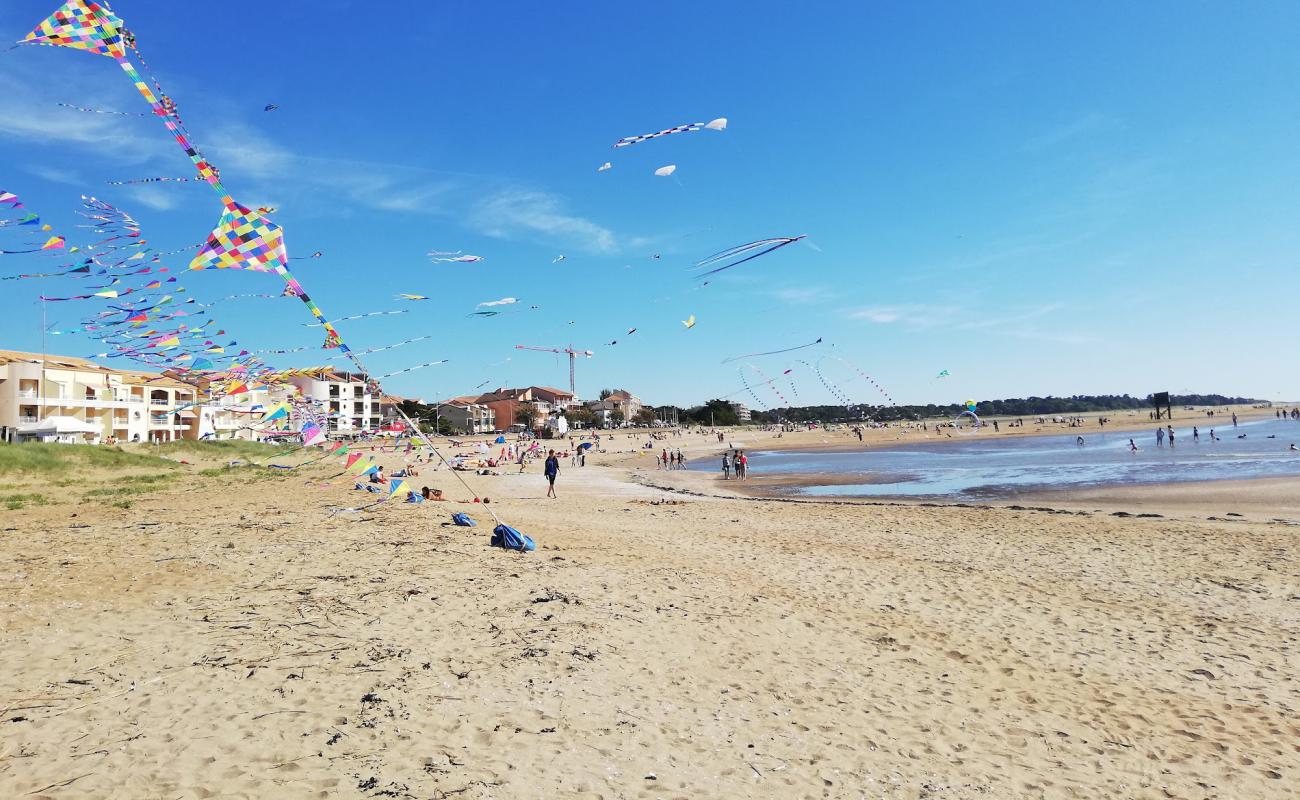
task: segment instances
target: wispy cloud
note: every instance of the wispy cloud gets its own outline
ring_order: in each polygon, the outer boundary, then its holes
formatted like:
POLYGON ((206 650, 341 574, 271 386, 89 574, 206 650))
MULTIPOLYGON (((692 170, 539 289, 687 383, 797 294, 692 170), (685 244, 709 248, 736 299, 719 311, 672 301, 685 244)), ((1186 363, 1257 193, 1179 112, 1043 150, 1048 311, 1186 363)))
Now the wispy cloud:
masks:
POLYGON ((83 185, 85 182, 77 172, 70 170, 38 164, 25 166, 24 170, 34 176, 53 183, 69 185, 83 185))
POLYGON ((1030 152, 1040 152, 1051 149, 1081 138, 1123 132, 1127 127, 1123 121, 1116 117, 1098 112, 1089 112, 1059 125, 1027 141, 1023 148, 1030 152))
POLYGON ((864 307, 848 310, 845 315, 850 319, 867 321, 878 324, 902 324, 913 327, 933 327, 944 322, 957 311, 953 307, 921 304, 910 304, 908 305, 881 305, 864 307))
POLYGON ((593 253, 610 253, 617 250, 617 239, 612 231, 583 217, 567 213, 560 197, 544 192, 525 189, 504 189, 479 202, 469 216, 470 224, 488 235, 500 238, 514 238, 520 235, 538 234, 558 243, 566 243, 593 253))
POLYGON ((51 86, 77 85, 78 70, 61 68, 57 76, 39 75, 34 69, 11 59, 0 71, 0 137, 41 146, 68 144, 112 155, 114 162, 135 165, 160 155, 166 147, 166 139, 160 136, 141 136, 133 121, 115 116, 81 112, 56 105, 50 98, 51 86))
POLYGON ((953 306, 918 304, 874 306, 845 310, 844 314, 849 319, 866 321, 881 325, 900 325, 915 329, 936 329, 956 331, 979 331, 981 335, 1000 336, 1064 344, 1082 344, 1097 340, 1095 336, 1035 324, 1035 320, 1039 320, 1066 308, 1066 303, 1055 302, 1014 309, 1008 313, 993 317, 980 310, 953 306))
POLYGON ((808 305, 825 301, 835 297, 834 293, 828 288, 823 286, 806 286, 804 287, 788 287, 776 289, 768 293, 772 297, 787 304, 794 305, 808 305))
MULTIPOLYGON (((179 205, 173 193, 163 190, 155 185, 150 187, 130 187, 126 192, 132 202, 157 211, 168 211, 179 205)), ((182 187, 188 187, 188 184, 181 184, 182 187)))

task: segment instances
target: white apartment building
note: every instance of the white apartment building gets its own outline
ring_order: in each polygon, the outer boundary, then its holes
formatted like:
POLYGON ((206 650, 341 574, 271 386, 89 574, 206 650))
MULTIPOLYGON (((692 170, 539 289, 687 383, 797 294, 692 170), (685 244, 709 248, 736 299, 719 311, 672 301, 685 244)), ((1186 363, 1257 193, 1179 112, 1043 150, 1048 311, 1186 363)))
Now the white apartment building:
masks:
POLYGON ((469 435, 490 433, 496 430, 496 414, 493 408, 482 404, 457 399, 437 404, 436 417, 447 421, 455 428, 469 435))
POLYGON ((299 389, 304 400, 317 404, 328 421, 328 433, 346 435, 378 431, 382 427, 381 400, 379 394, 370 394, 365 375, 353 373, 327 373, 317 376, 291 377, 290 382, 299 389))
POLYGON ((739 402, 729 402, 729 404, 736 413, 738 420, 742 423, 747 423, 752 422, 752 410, 746 405, 739 402))
POLYGON ((167 441, 197 437, 198 412, 186 406, 195 402, 196 388, 165 376, 106 368, 84 359, 0 350, 0 441, 18 441, 34 438, 99 442, 113 438, 120 442, 167 441), (69 429, 77 429, 76 437, 58 436, 49 423, 68 419, 69 429))
MULTIPOLYGON (((287 400, 297 391, 296 387, 273 387, 260 386, 239 394, 207 399, 196 409, 199 413, 198 438, 222 440, 238 439, 254 441, 265 435, 268 426, 262 422, 264 415, 277 404, 287 400)), ((301 423, 292 415, 290 422, 295 425, 301 423)))

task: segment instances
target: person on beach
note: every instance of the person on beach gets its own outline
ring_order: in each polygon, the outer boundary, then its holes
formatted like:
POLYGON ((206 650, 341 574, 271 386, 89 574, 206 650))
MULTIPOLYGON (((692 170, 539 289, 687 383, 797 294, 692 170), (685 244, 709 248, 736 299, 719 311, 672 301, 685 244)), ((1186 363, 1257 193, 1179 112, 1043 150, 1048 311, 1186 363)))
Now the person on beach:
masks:
POLYGON ((1129 448, 1131 453, 1136 454, 1138 450, 1138 448, 1134 441, 1131 437, 1129 440, 1129 448))
POLYGON ((552 498, 556 498, 554 486, 559 470, 559 461, 555 454, 555 450, 550 450, 544 465, 544 474, 548 481, 548 488, 547 497, 552 498))
POLYGON ((1234 429, 1238 424, 1238 420, 1237 415, 1234 411, 1232 414, 1232 422, 1234 429))
POLYGON ((1164 446, 1165 432, 1163 428, 1157 428, 1156 432, 1157 446, 1162 447, 1164 446))
POLYGON ((1079 447, 1083 447, 1085 444, 1084 438, 1081 436, 1076 436, 1076 445, 1079 447))
POLYGON ((1173 448, 1175 445, 1175 434, 1174 430, 1170 424, 1167 428, 1167 435, 1169 443, 1170 448, 1173 448))
POLYGON ((1199 440, 1199 432, 1198 428, 1194 425, 1193 432, 1193 442, 1198 444, 1199 440))
POLYGON ((724 480, 730 480, 731 463, 730 458, 728 453, 724 452, 722 456, 722 471, 724 476, 724 480))

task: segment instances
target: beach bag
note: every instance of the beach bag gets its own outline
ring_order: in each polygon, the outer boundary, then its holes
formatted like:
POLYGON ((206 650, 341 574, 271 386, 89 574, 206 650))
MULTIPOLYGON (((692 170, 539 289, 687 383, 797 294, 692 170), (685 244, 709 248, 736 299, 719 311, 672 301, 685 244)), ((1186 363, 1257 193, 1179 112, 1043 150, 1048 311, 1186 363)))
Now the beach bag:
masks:
POLYGON ((465 527, 475 527, 477 523, 465 513, 454 513, 451 518, 455 525, 465 527))
POLYGON ((490 545, 523 552, 534 551, 536 547, 534 542, 531 538, 504 524, 499 524, 494 529, 490 545))

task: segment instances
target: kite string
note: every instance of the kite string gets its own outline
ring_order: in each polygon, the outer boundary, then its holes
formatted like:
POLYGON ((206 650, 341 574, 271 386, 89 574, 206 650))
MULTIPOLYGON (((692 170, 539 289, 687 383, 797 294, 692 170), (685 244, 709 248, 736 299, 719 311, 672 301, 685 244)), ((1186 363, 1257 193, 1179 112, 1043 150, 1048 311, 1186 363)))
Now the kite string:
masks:
MULTIPOLYGON (((190 141, 181 126, 173 119, 126 56, 114 56, 114 58, 158 116, 193 163, 201 176, 209 183, 218 194, 224 207, 233 212, 238 208, 233 199, 226 191, 214 169, 209 165, 190 141)), ((335 341, 342 352, 346 354, 363 374, 370 374, 358 356, 348 348, 336 331, 316 305, 302 289, 301 285, 291 274, 282 260, 277 260, 275 271, 297 294, 321 322, 328 335, 327 341, 335 341)), ((424 443, 453 474, 460 483, 477 499, 477 494, 427 437, 401 408, 397 406, 397 411, 412 430, 418 433, 424 443)), ((499 525, 501 521, 490 507, 487 511, 499 525)))

